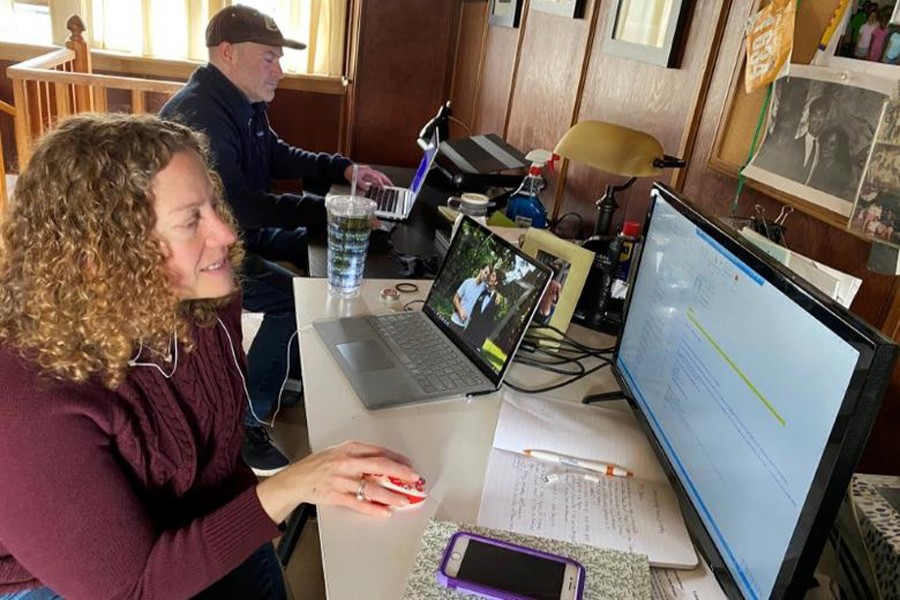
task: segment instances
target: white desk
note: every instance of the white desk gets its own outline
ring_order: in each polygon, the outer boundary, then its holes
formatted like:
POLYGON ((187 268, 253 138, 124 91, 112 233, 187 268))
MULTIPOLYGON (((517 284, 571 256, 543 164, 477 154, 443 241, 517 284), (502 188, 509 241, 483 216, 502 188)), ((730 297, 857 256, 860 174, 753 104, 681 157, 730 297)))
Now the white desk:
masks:
MULTIPOLYGON (((461 398, 375 411, 366 411, 310 324, 317 320, 363 314, 381 314, 389 311, 379 300, 380 290, 397 282, 384 280, 364 280, 361 296, 350 301, 329 297, 325 280, 296 278, 294 284, 310 446, 314 452, 352 438, 389 447, 411 458, 414 468, 427 479, 429 496, 424 505, 396 512, 390 520, 375 520, 344 508, 318 507, 318 522, 327 595, 330 600, 397 600, 401 596, 428 518, 473 523, 477 517, 487 460, 498 415, 501 392, 468 400, 461 398)), ((612 375, 607 367, 582 380, 554 391, 552 395, 579 401, 584 395, 617 389, 612 375)), ((508 379, 530 386, 547 385, 563 377, 515 364, 508 379)), ((595 346, 611 344, 611 338, 576 326, 574 336, 595 346)), ((431 282, 417 282, 419 293, 402 295, 401 300, 424 299, 431 282)))

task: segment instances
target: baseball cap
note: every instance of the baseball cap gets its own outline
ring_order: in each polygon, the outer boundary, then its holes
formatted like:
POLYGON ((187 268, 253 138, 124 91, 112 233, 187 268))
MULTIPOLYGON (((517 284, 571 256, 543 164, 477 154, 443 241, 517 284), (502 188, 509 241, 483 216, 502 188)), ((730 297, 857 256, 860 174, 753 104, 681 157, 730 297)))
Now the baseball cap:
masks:
POLYGON ((237 43, 250 42, 276 47, 286 47, 301 50, 307 47, 304 43, 284 38, 274 19, 250 7, 242 5, 233 5, 222 9, 211 18, 206 30, 206 42, 207 48, 217 46, 223 42, 237 43))

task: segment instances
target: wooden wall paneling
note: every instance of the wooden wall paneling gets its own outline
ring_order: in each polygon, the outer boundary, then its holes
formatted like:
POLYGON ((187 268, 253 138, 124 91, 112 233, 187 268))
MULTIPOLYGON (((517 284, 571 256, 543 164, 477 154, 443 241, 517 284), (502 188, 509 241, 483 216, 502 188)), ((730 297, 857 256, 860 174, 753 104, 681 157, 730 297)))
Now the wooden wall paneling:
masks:
MULTIPOLYGON (((693 95, 693 102, 687 114, 689 121, 684 133, 676 156, 688 161, 692 155, 698 132, 704 107, 707 100, 707 95, 715 68, 722 40, 726 30, 727 20, 732 2, 732 0, 722 0, 714 17, 716 24, 715 30, 709 44, 705 47, 706 57, 702 60, 703 68, 701 76, 697 80, 697 87, 693 95)), ((686 169, 679 169, 672 172, 671 185, 676 189, 680 190, 683 186, 686 174, 686 169)))
POLYGON ((291 144, 307 150, 321 152, 337 152, 340 144, 339 139, 343 96, 288 90, 279 90, 269 108, 269 116, 272 127, 282 139, 291 144))
POLYGON ((361 0, 349 0, 347 31, 347 43, 345 48, 344 72, 346 92, 342 106, 340 125, 339 150, 343 155, 350 156, 355 123, 355 110, 357 99, 356 75, 357 71, 360 39, 361 0))
MULTIPOLYGON (((689 112, 696 104, 696 97, 707 68, 710 40, 714 39, 719 23, 713 16, 718 15, 723 0, 698 0, 687 9, 691 11, 685 35, 680 69, 669 69, 607 54, 603 50, 603 40, 600 33, 593 46, 578 121, 593 119, 610 122, 650 133, 658 139, 667 153, 678 154, 692 121, 689 112)), ((594 201, 600 196, 606 183, 623 183, 624 178, 573 163, 568 169, 563 196, 562 210, 579 212, 588 223, 596 220, 594 201)), ((649 191, 652 181, 648 178, 639 180, 633 187, 616 196, 623 208, 615 215, 614 224, 626 218, 642 221, 649 202, 649 191)), ((613 18, 614 3, 603 3, 600 8, 597 31, 606 32, 608 19, 613 18)), ((669 182, 673 174, 665 173, 660 180, 669 182)))
POLYGON ((464 124, 469 129, 468 133, 458 123, 451 123, 451 137, 463 137, 473 133, 477 117, 478 98, 488 30, 488 11, 489 3, 485 1, 463 1, 460 5, 460 14, 453 77, 450 97, 453 109, 453 116, 464 124))
POLYGON ((510 84, 509 95, 507 101, 507 105, 506 116, 503 128, 503 136, 505 140, 508 133, 512 106, 516 88, 516 84, 522 53, 522 48, 528 24, 528 17, 530 9, 530 0, 523 0, 519 22, 518 32, 512 70, 512 78, 510 84))
MULTIPOLYGON (((14 120, 6 115, 0 115, 0 140, 2 140, 3 155, 0 160, 4 160, 6 173, 14 173, 18 172, 16 157, 16 149, 14 129, 14 120)), ((11 105, 14 105, 12 86, 12 82, 5 75, 7 67, 15 63, 12 61, 0 60, 0 99, 11 105)))
MULTIPOLYGON (((869 437, 868 443, 857 467, 857 472, 900 475, 900 451, 897 440, 900 435, 900 365, 894 371, 885 396, 869 437)), ((900 278, 893 277, 894 286, 891 294, 892 299, 881 329, 891 339, 900 340, 900 278)))
MULTIPOLYGON (((598 2, 591 1, 584 9, 584 18, 572 19, 537 11, 529 11, 527 29, 522 43, 510 106, 506 139, 525 153, 536 148, 553 149, 560 138, 574 122, 580 106, 591 46, 595 31, 598 2)), ((559 216, 559 202, 568 167, 563 164, 557 177, 547 174, 548 187, 542 194, 544 203, 553 221, 559 216)))
POLYGON ((476 119, 474 130, 479 133, 495 133, 503 137, 508 109, 509 95, 511 89, 519 29, 489 26, 477 102, 476 119))
MULTIPOLYGON (((539 11, 530 11, 527 17, 527 25, 521 49, 509 113, 506 140, 525 153, 536 148, 553 149, 558 141, 571 125, 575 106, 581 91, 579 87, 587 55, 587 46, 592 18, 571 19, 539 11)), ((584 13, 593 15, 592 4, 584 13)))
MULTIPOLYGON (((730 7, 717 59, 706 94, 706 101, 702 109, 694 148, 684 172, 683 192, 703 208, 713 214, 727 215, 728 208, 734 195, 734 181, 708 168, 707 164, 714 152, 715 134, 718 129, 723 109, 727 102, 735 62, 740 53, 747 20, 757 0, 733 0, 730 7)), ((761 199, 761 195, 746 189, 745 193, 751 205, 761 199)))
POLYGON ((351 151, 351 158, 363 162, 415 167, 422 155, 415 141, 419 130, 448 96, 453 42, 454 23, 458 16, 458 2, 424 2, 413 0, 386 2, 366 0, 362 2, 351 151))

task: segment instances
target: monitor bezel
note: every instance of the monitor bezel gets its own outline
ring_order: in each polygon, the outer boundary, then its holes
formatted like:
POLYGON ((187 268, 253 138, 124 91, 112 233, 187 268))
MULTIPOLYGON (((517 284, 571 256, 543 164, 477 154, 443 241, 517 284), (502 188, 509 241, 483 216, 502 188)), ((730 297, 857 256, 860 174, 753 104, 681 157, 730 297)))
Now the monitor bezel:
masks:
MULTIPOLYGON (((897 356, 897 347, 881 333, 820 292, 797 275, 746 241, 721 222, 706 215, 683 196, 657 182, 653 188, 644 230, 649 231, 656 202, 653 194, 658 193, 673 207, 764 279, 861 352, 860 356, 812 483, 769 598, 803 597, 825 543, 891 377, 892 366, 897 356)), ((646 417, 618 366, 621 334, 616 342, 612 364, 613 374, 655 452, 678 496, 688 529, 728 597, 744 597, 646 417)), ((624 305, 622 333, 626 327, 630 303, 630 296, 624 305)), ((635 265, 634 282, 640 274, 640 258, 635 265)))

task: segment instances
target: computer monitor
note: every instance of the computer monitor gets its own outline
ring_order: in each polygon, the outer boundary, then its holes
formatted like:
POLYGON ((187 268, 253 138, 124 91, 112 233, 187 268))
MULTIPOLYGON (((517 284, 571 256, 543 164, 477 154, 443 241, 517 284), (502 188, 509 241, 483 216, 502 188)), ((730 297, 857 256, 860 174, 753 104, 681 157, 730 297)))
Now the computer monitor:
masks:
POLYGON ((653 188, 643 247, 625 309, 624 323, 614 355, 614 372, 679 495, 689 529, 727 594, 736 598, 802 598, 889 381, 897 350, 889 339, 738 238, 733 231, 706 216, 680 196, 659 184, 653 188))

